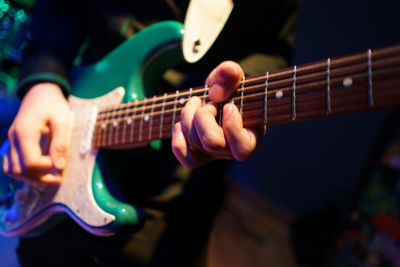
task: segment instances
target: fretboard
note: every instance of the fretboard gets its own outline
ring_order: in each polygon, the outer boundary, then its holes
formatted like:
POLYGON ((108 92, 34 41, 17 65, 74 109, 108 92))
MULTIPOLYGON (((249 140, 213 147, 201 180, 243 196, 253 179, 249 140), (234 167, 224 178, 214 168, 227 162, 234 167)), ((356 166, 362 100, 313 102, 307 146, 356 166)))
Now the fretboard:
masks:
MULTIPOLYGON (((230 99, 240 110, 245 127, 256 127, 261 125, 282 123, 371 110, 396 106, 400 106, 400 45, 375 50, 367 50, 366 52, 338 58, 331 58, 321 61, 254 76, 244 78, 239 87, 230 99)), ((125 148, 141 146, 158 139, 166 139, 171 137, 174 124, 180 120, 180 113, 187 101, 194 96, 200 97, 204 103, 209 102, 208 87, 199 87, 112 106, 99 111, 94 132, 93 145, 97 148, 125 148)))

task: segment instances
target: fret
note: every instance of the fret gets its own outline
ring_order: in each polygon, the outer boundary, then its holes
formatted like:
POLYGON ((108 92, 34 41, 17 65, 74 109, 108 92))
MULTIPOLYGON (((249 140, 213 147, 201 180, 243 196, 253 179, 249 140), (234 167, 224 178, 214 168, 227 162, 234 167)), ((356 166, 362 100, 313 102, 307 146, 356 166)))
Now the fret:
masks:
POLYGON ((132 115, 126 122, 129 126, 130 124, 130 143, 133 143, 134 141, 134 137, 135 127, 134 129, 135 123, 135 119, 137 107, 137 105, 139 102, 136 98, 133 103, 133 111, 132 115))
POLYGON ((159 139, 163 138, 162 137, 163 126, 164 114, 165 106, 167 95, 167 93, 164 93, 163 100, 163 102, 161 110, 160 124, 159 131, 159 139))
POLYGON ((117 145, 119 140, 118 138, 119 136, 119 121, 120 113, 118 111, 121 109, 117 108, 116 109, 116 113, 117 113, 115 118, 114 119, 113 125, 114 129, 114 144, 117 145))
POLYGON ((292 120, 293 122, 296 118, 296 73, 297 67, 296 64, 293 68, 293 76, 292 93, 292 120))
POLYGON ((97 136, 96 134, 96 146, 97 148, 101 147, 102 135, 101 122, 101 118, 99 118, 99 114, 97 120, 96 132, 97 136))
POLYGON ((243 100, 244 96, 245 84, 245 75, 242 79, 241 84, 242 82, 242 85, 240 97, 240 104, 239 111, 240 109, 240 113, 243 117, 243 100))
POLYGON ((129 109, 129 105, 128 107, 125 107, 124 109, 123 116, 124 114, 122 121, 123 125, 122 134, 122 144, 125 144, 125 138, 126 132, 127 134, 126 127, 127 123, 126 123, 128 115, 127 108, 129 109))
POLYGON ((146 100, 145 98, 143 102, 141 116, 139 118, 140 122, 139 123, 139 133, 138 142, 140 143, 142 140, 143 122, 145 121, 145 117, 144 113, 146 108, 145 104, 145 100, 146 100))
POLYGON ((108 125, 108 129, 110 129, 108 135, 108 141, 107 145, 111 146, 112 145, 113 137, 112 139, 113 135, 113 129, 115 128, 115 124, 114 115, 115 111, 116 110, 112 109, 108 125))
POLYGON ((156 96, 153 96, 153 99, 151 107, 150 117, 149 128, 148 139, 150 142, 151 138, 152 130, 152 125, 154 113, 155 102, 156 100, 156 96))
POLYGON ((330 79, 330 58, 328 58, 326 62, 326 115, 330 115, 331 113, 331 96, 330 79))
MULTIPOLYGON (((368 51, 347 57, 325 59, 317 62, 243 78, 231 100, 239 109, 246 127, 256 127, 263 123, 264 125, 316 118, 333 115, 370 110, 376 108, 399 105, 400 71, 400 46, 380 50, 368 51)), ((144 139, 165 138, 171 136, 180 112, 184 105, 191 97, 196 96, 202 98, 203 105, 210 101, 208 94, 209 86, 188 89, 182 93, 178 91, 145 100, 137 101, 130 105, 110 106, 99 112, 93 143, 99 147, 119 145, 128 141, 132 144, 144 143, 144 139), (165 134, 170 123, 171 117, 171 135, 165 134), (140 120, 140 125, 135 121, 137 116, 140 120)), ((221 126, 222 120, 224 103, 219 103, 217 119, 221 126)))
POLYGON ((100 145, 100 136, 101 132, 100 125, 100 121, 99 117, 100 111, 97 115, 95 128, 94 133, 94 146, 98 148, 100 145))
POLYGON ((98 132, 99 134, 98 130, 99 131, 98 127, 99 129, 98 120, 98 116, 96 119, 95 127, 94 125, 93 137, 92 141, 93 145, 94 148, 98 147, 98 132))
POLYGON ((105 118, 104 123, 105 126, 104 131, 105 136, 104 137, 105 140, 104 141, 106 146, 109 145, 110 145, 111 136, 110 135, 111 130, 110 125, 111 127, 111 122, 110 118, 105 118))
POLYGON ((193 89, 194 88, 190 88, 189 90, 189 94, 187 102, 188 101, 190 101, 188 100, 192 97, 193 89))
POLYGON ((372 79, 372 66, 371 61, 372 53, 371 49, 368 49, 367 52, 368 71, 368 105, 369 109, 372 109, 374 106, 373 94, 372 79))
POLYGON ((205 85, 203 96, 203 101, 202 102, 204 106, 206 104, 206 100, 209 87, 207 86, 209 85, 205 85))
POLYGON ((97 123, 99 124, 98 127, 99 135, 97 143, 97 147, 98 147, 102 146, 103 136, 104 136, 103 131, 104 130, 103 126, 104 122, 103 123, 103 118, 100 118, 99 122, 97 123))
POLYGON ((263 121, 264 125, 267 125, 267 109, 268 93, 268 84, 269 72, 266 72, 265 79, 265 84, 264 101, 264 108, 263 115, 264 113, 263 121))
POLYGON ((108 124, 104 119, 101 124, 102 133, 102 137, 101 144, 102 146, 106 146, 107 144, 108 127, 108 124))
POLYGON ((179 93, 179 90, 177 90, 175 96, 173 108, 172 120, 171 125, 171 137, 173 132, 175 121, 176 111, 177 101, 179 93))

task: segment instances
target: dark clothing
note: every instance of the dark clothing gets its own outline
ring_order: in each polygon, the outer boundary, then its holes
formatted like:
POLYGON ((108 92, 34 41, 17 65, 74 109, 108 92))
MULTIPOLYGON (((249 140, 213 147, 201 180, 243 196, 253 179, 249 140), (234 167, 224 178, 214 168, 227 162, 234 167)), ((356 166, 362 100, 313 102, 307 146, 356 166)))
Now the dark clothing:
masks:
MULTIPOLYGON (((88 0, 84 1, 74 0, 67 1, 59 0, 40 0, 34 7, 34 13, 31 31, 32 39, 24 53, 27 59, 22 68, 20 87, 25 85, 26 81, 32 81, 32 75, 37 75, 43 73, 50 73, 58 76, 55 82, 59 83, 63 79, 62 87, 68 88, 68 71, 71 65, 79 54, 83 54, 82 59, 83 63, 92 63, 100 59, 124 40, 132 36, 146 26, 159 21, 168 19, 182 21, 188 1, 179 0, 172 4, 166 4, 174 1, 155 0, 139 1, 118 0, 114 1, 100 0, 88 0)), ((259 54, 273 56, 272 60, 261 56, 257 60, 257 67, 264 72, 272 65, 276 67, 276 57, 285 63, 291 59, 293 30, 297 0, 269 1, 241 0, 237 1, 227 24, 214 45, 200 62, 189 67, 198 70, 202 70, 205 75, 223 60, 233 60, 239 62, 251 56, 259 54)), ((251 75, 251 68, 245 65, 245 72, 251 75)), ((280 68, 283 63, 278 63, 280 68)))
MULTIPOLYGON (((214 162, 192 172, 189 179, 176 171, 177 161, 172 155, 169 142, 164 142, 161 151, 140 150, 119 152, 107 151, 100 152, 120 189, 121 198, 144 208, 149 217, 143 229, 130 237, 95 237, 85 232, 69 220, 37 238, 22 239, 18 252, 23 266, 88 266, 92 265, 107 266, 145 266, 204 266, 206 246, 213 219, 223 198, 225 188, 224 171, 228 163, 224 161, 214 162)), ((59 84, 67 96, 69 92, 69 70, 73 63, 78 61, 83 64, 90 64, 100 59, 123 41, 150 24, 163 20, 183 20, 188 1, 154 0, 133 1, 123 0, 67 0, 38 0, 34 6, 30 42, 25 52, 26 59, 21 72, 19 93, 22 97, 30 84, 40 81, 51 81, 59 84)), ((296 0, 262 1, 243 0, 235 2, 235 7, 227 24, 214 45, 200 62, 192 65, 182 64, 176 68, 185 78, 183 83, 178 84, 173 81, 165 81, 163 89, 176 87, 182 89, 203 84, 207 74, 224 59, 238 61, 248 75, 284 67, 291 58, 292 35, 297 4, 296 0)))

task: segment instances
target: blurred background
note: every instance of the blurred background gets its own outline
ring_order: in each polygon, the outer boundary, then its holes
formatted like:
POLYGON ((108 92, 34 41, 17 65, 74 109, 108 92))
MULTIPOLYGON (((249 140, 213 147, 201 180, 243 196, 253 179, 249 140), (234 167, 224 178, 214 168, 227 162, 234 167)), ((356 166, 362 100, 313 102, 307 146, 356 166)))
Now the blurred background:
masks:
MULTIPOLYGON (((265 212, 265 217, 276 215, 287 223, 291 248, 296 264, 304 266, 319 266, 328 251, 332 251, 335 233, 340 232, 340 224, 344 219, 362 183, 362 179, 386 119, 393 112, 386 110, 365 114, 359 114, 273 126, 268 127, 266 135, 255 152, 249 160, 243 163, 235 163, 231 166, 229 177, 243 185, 274 209, 265 212), (272 210, 273 215, 267 213, 272 210)), ((298 65, 331 57, 340 56, 375 48, 400 43, 400 25, 399 21, 400 1, 390 0, 301 0, 296 31, 294 64, 298 65)), ((34 0, 0 0, 0 140, 3 140, 16 111, 18 103, 14 91, 21 56, 20 52, 27 37, 26 25, 29 21, 29 9, 34 0)), ((18 244, 18 239, 0 237, 0 266, 18 266, 14 250, 18 244)))
MULTIPOLYGON (((231 176, 261 195, 268 203, 272 204, 291 218, 288 224, 291 245, 294 251, 297 264, 307 266, 330 265, 334 260, 325 261, 329 250, 334 251, 338 235, 345 231, 343 224, 348 220, 350 210, 356 202, 370 172, 369 166, 376 156, 377 146, 386 121, 393 111, 384 110, 376 112, 349 115, 316 120, 269 126, 266 135, 250 159, 243 163, 234 163, 231 169, 231 176)), ((400 43, 399 12, 400 2, 392 0, 330 0, 326 1, 312 0, 301 0, 295 38, 295 55, 293 64, 301 64, 364 51, 370 48, 377 48, 400 43)), ((358 262, 354 262, 344 266, 383 266, 358 262)), ((390 241, 399 245, 399 239, 390 241)))
MULTIPOLYGON (((9 127, 17 110, 19 102, 15 95, 15 87, 17 80, 19 70, 18 66, 21 61, 21 51, 25 44, 27 37, 27 26, 29 22, 29 10, 34 1, 30 0, 14 1, 0 0, 0 142, 2 143, 5 138, 9 127)), ((18 242, 18 238, 7 238, 0 235, 0 266, 5 266, 10 267, 19 266, 15 252, 18 242)))

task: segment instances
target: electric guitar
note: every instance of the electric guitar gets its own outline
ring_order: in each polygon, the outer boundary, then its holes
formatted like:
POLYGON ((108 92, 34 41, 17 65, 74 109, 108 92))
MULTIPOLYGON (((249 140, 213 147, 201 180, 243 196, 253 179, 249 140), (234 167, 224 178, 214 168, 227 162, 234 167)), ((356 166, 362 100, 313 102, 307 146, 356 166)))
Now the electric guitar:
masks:
MULTIPOLYGON (((5 236, 28 235, 42 231, 58 220, 60 215, 67 214, 86 230, 95 235, 111 235, 123 229, 138 230, 146 218, 140 208, 118 201, 106 188, 97 155, 100 149, 115 149, 139 147, 171 137, 173 126, 179 119, 182 108, 191 96, 198 96, 205 102, 209 101, 208 88, 202 87, 146 98, 145 88, 151 88, 165 70, 182 60, 180 44, 183 26, 175 22, 163 22, 147 28, 128 40, 96 64, 76 71, 72 84, 72 95, 69 100, 72 115, 68 164, 63 172, 63 183, 59 186, 40 185, 36 186, 21 182, 2 174, 0 178, 0 232, 5 236)), ((245 128, 269 124, 283 123, 396 106, 400 106, 400 45, 381 49, 339 58, 334 58, 245 78, 231 99, 241 112, 245 128)), ((6 150, 7 142, 2 149, 6 150)))

